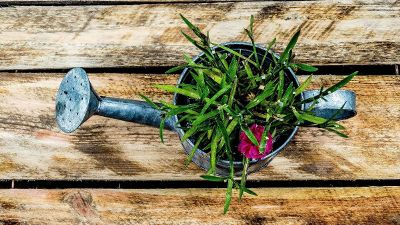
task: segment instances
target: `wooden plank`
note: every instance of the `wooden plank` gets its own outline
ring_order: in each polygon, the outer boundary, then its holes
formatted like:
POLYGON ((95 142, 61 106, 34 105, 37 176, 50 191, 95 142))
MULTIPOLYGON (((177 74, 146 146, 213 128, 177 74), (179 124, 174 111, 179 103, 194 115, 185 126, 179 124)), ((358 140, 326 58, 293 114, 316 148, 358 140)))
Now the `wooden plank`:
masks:
MULTIPOLYGON (((182 169, 185 156, 177 135, 171 132, 166 132, 166 144, 161 144, 158 135, 158 129, 136 124, 99 117, 92 117, 75 133, 71 135, 61 133, 56 126, 54 117, 55 95, 63 75, 46 73, 0 73, 0 179, 115 179, 138 180, 198 180, 203 171, 192 165, 186 170, 182 169)), ((268 168, 250 176, 250 179, 274 180, 343 179, 398 179, 400 172, 400 138, 400 76, 358 76, 346 87, 357 92, 357 100, 358 116, 342 123, 348 128, 349 139, 343 139, 335 135, 316 129, 301 129, 294 140, 271 164, 268 168)), ((93 85, 100 95, 134 99, 139 99, 138 93, 142 93, 155 99, 171 100, 171 95, 163 93, 152 87, 157 83, 174 84, 178 76, 142 74, 109 74, 90 74, 93 85)), ((329 85, 339 80, 342 76, 315 76, 314 88, 322 84, 329 85)))
POLYGON ((400 3, 392 1, 364 1, 344 1, 339 3, 330 1, 312 2, 241 2, 192 4, 155 4, 112 6, 21 6, 0 8, 0 70, 58 68, 66 68, 78 66, 87 67, 116 67, 169 66, 182 63, 182 54, 196 55, 198 51, 188 43, 180 33, 183 24, 178 13, 182 13, 205 30, 209 30, 214 42, 241 41, 247 40, 243 27, 247 27, 250 14, 254 14, 256 19, 255 30, 256 41, 264 44, 277 36, 278 42, 277 51, 279 52, 296 30, 301 27, 303 31, 296 51, 298 61, 316 64, 399 64, 398 49, 400 49, 400 3))
MULTIPOLYGON (((89 4, 93 5, 98 4, 106 4, 110 5, 115 4, 141 4, 156 3, 160 4, 183 3, 197 3, 220 2, 245 2, 260 1, 258 0, 203 0, 199 1, 193 0, 0 0, 0 4, 19 5, 46 5, 50 4, 57 5, 71 5, 71 4, 75 5, 80 4, 84 5, 89 4)), ((310 1, 308 0, 299 0, 302 1, 310 1)), ((267 0, 272 1, 274 0, 267 0)))
POLYGON ((398 224, 400 220, 400 187, 366 187, 361 188, 275 188, 255 189, 259 196, 246 196, 239 204, 236 199, 232 201, 231 209, 226 216, 222 214, 222 207, 224 199, 224 189, 163 189, 133 190, 81 190, 77 189, 57 190, 0 190, 0 197, 0 222, 7 224, 88 224, 398 224))
MULTIPOLYGON (((82 4, 93 4, 91 5, 102 4, 114 5, 123 4, 143 4, 152 3, 163 4, 186 3, 200 3, 198 4, 207 3, 213 3, 236 2, 250 2, 263 1, 280 2, 275 0, 1 0, 0 4, 21 5, 39 5, 43 4, 44 5, 53 4, 57 5, 58 4, 67 5, 71 4, 75 5, 82 4)), ((362 2, 367 4, 371 3, 376 4, 386 4, 388 1, 364 0, 360 0, 356 1, 361 4, 362 2)), ((297 1, 322 1, 320 0, 292 0, 292 2, 297 1)), ((396 0, 389 0, 389 3, 395 3, 396 0)), ((354 1, 352 0, 340 0, 344 2, 354 1)))
MULTIPOLYGON (((200 3, 198 4, 207 3, 232 2, 251 2, 262 1, 260 0, 0 0, 0 4, 7 4, 14 5, 12 4, 21 5, 25 4, 28 5, 32 4, 35 5, 45 4, 43 5, 52 4, 56 4, 54 5, 61 4, 65 5, 72 4, 90 4, 94 5, 99 4, 110 4, 108 5, 116 4, 114 5, 121 4, 139 4, 156 3, 160 4, 165 3, 163 4, 184 3, 200 3)), ((375 4, 386 4, 388 1, 364 0, 359 0, 358 3, 369 3, 373 2, 375 4)), ((320 0, 291 0, 294 1, 322 1, 320 0)), ((264 1, 279 2, 275 0, 262 0, 264 1)), ((397 0, 389 0, 389 3, 393 3, 397 0)), ((347 1, 348 2, 354 0, 340 0, 343 2, 347 1)))

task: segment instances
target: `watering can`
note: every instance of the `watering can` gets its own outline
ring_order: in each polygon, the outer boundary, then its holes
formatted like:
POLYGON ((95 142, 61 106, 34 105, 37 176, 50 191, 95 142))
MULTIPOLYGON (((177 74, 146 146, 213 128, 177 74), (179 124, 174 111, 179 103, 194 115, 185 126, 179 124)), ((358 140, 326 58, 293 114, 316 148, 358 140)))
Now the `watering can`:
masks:
MULTIPOLYGON (((108 97, 99 96, 93 88, 84 69, 80 68, 72 68, 65 76, 60 85, 56 99, 56 119, 58 126, 63 132, 70 133, 74 131, 78 128, 87 120, 94 115, 143 124, 155 127, 159 127, 162 117, 162 113, 145 102, 141 101, 108 97)), ((338 90, 324 97, 325 101, 320 101, 313 110, 314 115, 325 118, 333 118, 339 120, 347 119, 356 115, 356 97, 355 93, 349 90, 338 90), (335 113, 342 108, 339 114, 335 113)), ((296 127, 280 136, 274 142, 274 148, 270 153, 261 159, 251 160, 248 169, 248 173, 255 172, 268 165, 271 160, 281 151, 286 147, 293 138, 299 128, 296 127)), ((207 170, 210 165, 210 156, 200 149, 197 149, 193 157, 192 161, 202 168, 207 170)), ((240 51, 244 55, 250 55, 253 50, 253 46, 249 43, 243 42, 231 42, 221 44, 236 51, 240 51)), ((167 119, 165 123, 165 128, 176 132, 181 139, 185 132, 176 125, 178 120, 177 115, 167 119)), ((217 163, 217 174, 224 176, 229 175, 229 161, 220 159, 217 163)), ((189 68, 185 68, 181 74, 177 84, 190 82, 189 68)), ((288 69, 285 73, 286 77, 293 82, 295 88, 300 85, 296 76, 292 70, 288 69)), ((189 154, 194 146, 194 141, 187 139, 181 143, 186 153, 189 154)), ((304 91, 300 96, 302 100, 317 96, 320 90, 312 90, 310 91, 304 91)), ((174 93, 173 104, 185 104, 184 96, 174 93)), ((242 162, 234 162, 235 172, 235 176, 240 176, 243 166, 242 162)), ((280 58, 278 55, 270 51, 267 58, 270 63, 272 57, 280 58)), ((257 47, 257 53, 263 55, 267 50, 261 47, 257 47)), ((194 58, 195 63, 201 61, 202 53, 194 58)), ((306 109, 311 106, 311 103, 302 104, 302 109, 306 109)), ((221 50, 216 47, 215 50, 221 50)))

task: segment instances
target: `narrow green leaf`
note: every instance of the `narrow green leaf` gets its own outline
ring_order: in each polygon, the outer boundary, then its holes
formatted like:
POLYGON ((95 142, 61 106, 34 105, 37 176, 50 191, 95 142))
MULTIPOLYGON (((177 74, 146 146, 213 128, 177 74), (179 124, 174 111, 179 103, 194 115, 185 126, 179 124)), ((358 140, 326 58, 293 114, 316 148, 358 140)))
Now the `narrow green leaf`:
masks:
POLYGON ((251 195, 257 196, 257 194, 253 191, 245 187, 242 187, 243 191, 251 195))
POLYGON ((143 99, 153 108, 159 110, 161 110, 161 108, 151 100, 147 97, 141 94, 138 95, 143 99))
POLYGON ((164 143, 163 132, 165 124, 166 118, 165 116, 164 119, 163 117, 160 123, 159 130, 159 135, 162 143, 164 143))
POLYGON ((188 35, 185 32, 181 31, 181 34, 190 42, 196 47, 202 51, 206 56, 208 58, 211 60, 213 59, 211 52, 207 49, 205 48, 207 47, 202 46, 196 41, 188 35))
POLYGON ((270 124, 267 125, 269 126, 265 126, 264 131, 263 131, 259 147, 259 151, 262 155, 265 152, 267 141, 269 138, 268 139, 268 135, 270 128, 270 124))
POLYGON ((191 37, 187 34, 185 32, 181 31, 181 34, 190 42, 194 45, 199 48, 203 51, 204 48, 202 46, 201 47, 197 41, 196 41, 191 37))
MULTIPOLYGON (((240 118, 234 118, 228 125, 226 129, 228 135, 230 135, 236 127, 238 125, 239 119, 240 118)), ((224 146, 225 142, 224 140, 221 140, 220 145, 219 147, 222 148, 224 146)))
POLYGON ((345 130, 345 127, 338 123, 334 121, 332 121, 333 123, 333 127, 337 130, 345 130))
POLYGON ((187 66, 185 65, 180 65, 182 66, 177 66, 169 69, 164 73, 169 74, 175 73, 182 70, 187 66))
POLYGON ((182 142, 188 139, 189 138, 197 131, 198 127, 199 126, 193 126, 188 130, 187 130, 182 138, 182 142))
POLYGON ((236 91, 238 82, 238 80, 235 76, 235 80, 234 78, 233 83, 229 96, 228 101, 228 106, 231 107, 232 107, 233 102, 235 98, 236 91))
POLYGON ((258 146, 259 144, 256 138, 250 129, 245 125, 240 124, 241 128, 241 129, 246 135, 249 139, 254 145, 258 146))
POLYGON ((295 93, 295 97, 296 96, 300 94, 310 85, 312 80, 312 76, 310 76, 296 89, 295 93))
POLYGON ((211 174, 215 174, 216 170, 216 162, 217 146, 218 148, 217 144, 220 140, 221 138, 221 134, 219 130, 217 130, 215 136, 212 137, 211 144, 210 164, 210 172, 211 174))
POLYGON ((180 15, 181 18, 187 26, 192 30, 194 31, 197 30, 197 27, 193 25, 190 21, 181 14, 180 15))
POLYGON ((285 76, 283 75, 285 75, 283 70, 282 69, 279 73, 279 81, 277 90, 278 92, 278 99, 281 99, 282 97, 284 85, 285 80, 285 76))
POLYGON ((220 54, 217 54, 219 59, 223 66, 226 71, 228 71, 229 67, 228 63, 227 63, 226 59, 222 58, 220 54))
POLYGON ((243 167, 241 179, 240 183, 239 198, 239 202, 242 198, 244 190, 243 187, 245 187, 247 176, 247 171, 249 163, 249 159, 245 157, 243 157, 243 167))
POLYGON ((346 85, 347 83, 353 79, 353 77, 357 75, 358 73, 358 71, 357 71, 355 72, 354 72, 340 81, 336 84, 325 90, 324 92, 328 93, 332 93, 346 85))
POLYGON ((174 109, 179 107, 175 105, 165 101, 161 100, 160 99, 160 103, 166 108, 174 109))
MULTIPOLYGON (((266 49, 266 51, 264 55, 262 60, 260 68, 261 67, 263 66, 267 56, 268 55, 270 50, 272 47, 273 46, 275 45, 276 39, 275 37, 268 45, 266 49)), ((275 56, 271 56, 274 58, 275 58, 275 56)))
MULTIPOLYGON (((199 115, 199 113, 193 110, 189 107, 185 107, 181 106, 183 107, 179 107, 171 109, 170 110, 168 113, 168 116, 179 115, 177 114, 185 113, 193 115, 199 115)), ((189 104, 188 106, 190 106, 189 104)))
POLYGON ((323 91, 322 90, 322 86, 321 89, 320 94, 314 97, 309 98, 302 101, 297 104, 302 104, 312 102, 317 100, 321 98, 324 99, 323 97, 324 97, 332 93, 346 85, 347 83, 353 79, 353 77, 357 75, 359 71, 355 71, 357 72, 354 72, 345 78, 338 82, 338 83, 323 91))
POLYGON ((239 118, 234 118, 229 124, 227 128, 227 131, 228 135, 231 134, 238 124, 239 120, 239 118))
POLYGON ((325 128, 325 129, 334 133, 335 133, 341 137, 345 138, 349 138, 347 137, 349 136, 337 130, 330 128, 325 128))
POLYGON ((232 195, 233 184, 233 180, 231 179, 229 179, 228 182, 228 184, 227 188, 225 201, 224 206, 224 214, 226 214, 229 209, 231 201, 232 195))
POLYGON ((209 99, 203 108, 200 113, 200 115, 204 114, 212 104, 214 104, 217 99, 228 91, 231 87, 231 85, 227 85, 227 86, 219 90, 214 96, 209 99))
POLYGON ((207 139, 210 140, 212 136, 214 130, 210 129, 207 131, 207 139))
POLYGON ((318 71, 318 68, 312 66, 307 64, 297 63, 299 64, 295 64, 297 68, 303 71, 310 72, 314 72, 318 71))
POLYGON ((305 113, 300 113, 295 110, 293 110, 294 115, 300 120, 306 121, 317 124, 322 124, 327 122, 327 119, 320 117, 319 117, 305 113))
POLYGON ((200 95, 196 92, 192 90, 188 90, 176 87, 177 86, 169 85, 155 85, 155 87, 156 87, 163 90, 170 92, 181 94, 194 99, 200 99, 200 95))
POLYGON ((187 26, 192 30, 192 32, 204 42, 208 42, 209 38, 208 39, 208 34, 206 35, 203 34, 198 27, 194 25, 187 19, 181 14, 180 15, 181 18, 187 26))
POLYGON ((214 81, 218 84, 221 84, 222 80, 222 77, 215 72, 216 71, 207 70, 203 70, 204 73, 214 81))
POLYGON ((269 82, 264 88, 263 92, 257 96, 245 106, 247 107, 245 108, 250 109, 256 106, 266 99, 267 97, 271 96, 274 92, 275 89, 274 84, 273 82, 269 82))
POLYGON ((290 101, 292 96, 293 96, 293 82, 291 82, 287 88, 282 98, 282 101, 283 105, 287 105, 285 104, 290 101))
POLYGON ((228 184, 227 189, 225 202, 224 207, 224 214, 226 214, 229 208, 231 200, 232 195, 232 191, 234 182, 234 170, 233 159, 231 158, 230 157, 229 162, 230 167, 229 169, 230 173, 229 174, 228 184))
POLYGON ((334 121, 336 117, 337 116, 343 112, 343 109, 347 103, 347 100, 340 108, 336 110, 334 114, 329 118, 327 120, 328 126, 330 121, 332 123, 333 123, 332 125, 341 129, 343 129, 345 128, 341 125, 335 122, 334 121))
POLYGON ((254 19, 254 17, 252 14, 250 17, 250 23, 249 30, 250 28, 250 32, 253 36, 254 19))
POLYGON ((216 45, 220 48, 238 57, 247 61, 255 66, 257 66, 257 63, 250 59, 251 58, 246 57, 239 53, 225 46, 221 45, 216 45))
POLYGON ((244 63, 244 67, 249 80, 250 80, 250 82, 254 88, 256 85, 256 83, 254 79, 254 75, 248 63, 244 62, 243 65, 244 63))
POLYGON ((233 57, 230 64, 229 63, 228 74, 231 80, 234 80, 236 77, 237 72, 239 65, 237 60, 236 57, 233 57))
POLYGON ((250 39, 253 44, 254 40, 251 32, 249 31, 251 30, 245 29, 244 29, 247 35, 250 39))
POLYGON ((201 175, 200 177, 206 180, 214 182, 223 182, 228 178, 224 177, 221 177, 209 175, 201 175))
POLYGON ((246 32, 251 41, 253 50, 253 54, 255 58, 257 66, 257 68, 261 68, 258 55, 256 46, 254 40, 254 34, 253 30, 254 22, 254 17, 252 14, 250 18, 250 23, 249 30, 245 29, 246 32))
MULTIPOLYGON (((222 134, 222 135, 224 139, 225 143, 227 143, 226 146, 228 157, 230 158, 232 157, 231 154, 232 153, 231 148, 229 136, 225 127, 223 123, 224 122, 218 119, 216 121, 219 129, 222 134)), ((222 117, 221 119, 223 119, 222 117)))
POLYGON ((172 116, 172 115, 177 114, 182 112, 186 112, 186 113, 195 115, 199 115, 199 113, 191 109, 197 106, 193 104, 181 105, 178 106, 164 101, 162 100, 160 100, 160 102, 165 108, 169 108, 170 110, 169 114, 172 116))
POLYGON ((193 123, 192 125, 194 126, 198 126, 199 125, 205 121, 217 115, 220 112, 217 110, 213 110, 215 111, 212 111, 206 114, 201 115, 200 114, 197 118, 193 123))
POLYGON ((209 93, 209 89, 207 85, 206 87, 205 81, 204 74, 202 69, 198 69, 197 72, 198 76, 198 80, 200 81, 198 81, 200 88, 201 88, 203 93, 204 93, 204 97, 207 97, 209 93))
POLYGON ((291 39, 288 44, 281 56, 280 55, 279 61, 280 63, 286 61, 288 59, 290 50, 292 50, 296 44, 297 41, 300 34, 300 30, 298 30, 291 39))
POLYGON ((192 149, 185 162, 185 164, 187 167, 192 160, 194 155, 200 144, 203 140, 206 134, 206 132, 202 133, 201 135, 196 141, 192 149))
POLYGON ((184 121, 191 121, 195 119, 197 117, 191 114, 187 114, 183 116, 178 120, 178 122, 179 124, 183 122, 184 121))

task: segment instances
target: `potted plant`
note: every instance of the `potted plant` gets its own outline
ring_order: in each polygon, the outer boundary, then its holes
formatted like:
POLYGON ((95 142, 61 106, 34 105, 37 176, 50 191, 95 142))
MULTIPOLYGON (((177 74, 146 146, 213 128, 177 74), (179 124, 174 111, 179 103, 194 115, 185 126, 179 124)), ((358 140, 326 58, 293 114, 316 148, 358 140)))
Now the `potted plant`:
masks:
POLYGON ((350 91, 338 90, 348 83, 358 72, 353 73, 331 87, 313 91, 305 91, 312 79, 311 75, 300 85, 293 71, 314 72, 318 69, 310 65, 293 62, 293 50, 300 34, 300 30, 292 37, 280 57, 271 50, 275 44, 275 38, 264 49, 255 43, 253 32, 254 17, 251 16, 249 28, 245 30, 250 40, 250 43, 236 42, 218 44, 211 42, 210 37, 181 15, 184 22, 194 34, 194 38, 182 31, 183 36, 201 51, 201 54, 194 58, 184 55, 187 64, 170 69, 166 73, 173 73, 183 70, 177 86, 157 84, 157 88, 174 93, 174 104, 166 102, 155 103, 147 97, 142 96, 145 101, 157 110, 162 112, 163 118, 160 124, 160 136, 163 143, 163 130, 166 125, 178 132, 187 155, 186 165, 192 161, 208 171, 202 178, 210 181, 227 183, 224 213, 228 211, 232 196, 232 189, 239 189, 239 200, 246 193, 254 195, 257 194, 246 187, 247 175, 267 165, 290 141, 300 126, 323 128, 344 137, 348 136, 342 132, 345 128, 335 121, 355 116, 355 94, 350 91), (330 101, 331 96, 345 99, 340 104, 330 101))

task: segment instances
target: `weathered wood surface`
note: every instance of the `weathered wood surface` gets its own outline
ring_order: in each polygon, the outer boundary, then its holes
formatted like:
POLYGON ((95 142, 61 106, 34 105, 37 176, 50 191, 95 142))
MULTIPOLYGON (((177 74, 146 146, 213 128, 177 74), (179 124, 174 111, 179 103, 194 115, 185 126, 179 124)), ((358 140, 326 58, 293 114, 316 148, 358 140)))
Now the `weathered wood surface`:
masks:
POLYGON ((243 28, 247 26, 250 14, 254 14, 256 19, 255 30, 256 41, 264 44, 277 36, 278 42, 277 51, 279 52, 298 28, 303 28, 296 51, 298 60, 315 64, 393 64, 400 63, 398 52, 400 48, 400 3, 396 1, 352 1, 284 2, 267 2, 249 2, 166 4, 125 5, 121 6, 21 6, 0 8, 0 70, 58 68, 68 68, 77 66, 88 67, 170 66, 182 63, 182 54, 194 55, 198 52, 180 33, 180 29, 185 27, 178 14, 182 13, 205 30, 209 30, 214 42, 241 41, 247 39, 243 28))
MULTIPOLYGON (((19 5, 32 5, 30 4, 39 5, 45 5, 52 4, 56 5, 81 4, 89 4, 93 5, 98 4, 106 4, 110 5, 115 4, 115 5, 120 4, 140 4, 155 3, 162 4, 185 3, 197 3, 220 2, 245 2, 260 1, 258 0, 200 0, 202 1, 196 0, 0 0, 0 4, 19 5)), ((272 0, 266 0, 269 1, 274 1, 272 0)), ((309 1, 305 0, 303 1, 309 1)), ((304 0, 299 0, 302 1, 304 0)))
POLYGON ((232 201, 231 209, 226 216, 221 213, 225 194, 223 189, 174 189, 162 190, 158 189, 138 190, 82 190, 78 189, 54 190, 0 190, 0 223, 7 224, 86 224, 396 224, 400 223, 400 187, 371 187, 366 188, 276 188, 254 189, 260 196, 252 197, 246 196, 239 205, 236 199, 232 201))
MULTIPOLYGON (((158 135, 158 129, 131 123, 99 117, 91 117, 77 132, 70 135, 61 133, 56 126, 54 116, 55 93, 64 74, 38 73, 0 73, 0 179, 115 179, 138 180, 198 180, 203 171, 192 165, 186 170, 182 169, 185 157, 177 135, 171 132, 166 132, 166 144, 161 144, 158 135)), ((294 140, 271 164, 268 168, 251 176, 250 179, 274 180, 293 179, 297 180, 314 179, 398 179, 400 172, 400 104, 400 76, 357 76, 346 88, 353 90, 357 93, 358 116, 342 123, 348 128, 349 139, 343 139, 335 135, 316 129, 301 129, 294 140)), ((135 99, 139 99, 138 93, 142 93, 155 99, 171 100, 171 95, 163 93, 151 86, 157 83, 174 84, 178 76, 160 75, 122 74, 107 74, 91 74, 90 78, 96 90, 101 95, 135 99)), ((316 87, 322 84, 329 85, 339 80, 342 76, 315 76, 316 87)))
MULTIPOLYGON (((163 4, 186 3, 196 3, 200 4, 207 3, 232 2, 251 2, 264 1, 279 2, 283 1, 269 0, 1 0, 0 3, 10 3, 10 5, 14 4, 20 4, 27 3, 28 6, 30 4, 39 5, 42 3, 46 5, 50 3, 59 4, 92 4, 94 5, 98 3, 107 4, 111 5, 114 4, 116 5, 125 3, 130 4, 141 4, 152 3, 163 4)), ((397 0, 357 0, 357 3, 362 4, 369 4, 367 3, 380 4, 393 3, 397 0)), ((294 0, 289 2, 304 1, 324 1, 322 0, 294 0)), ((340 0, 340 2, 351 2, 355 0, 340 0)))

